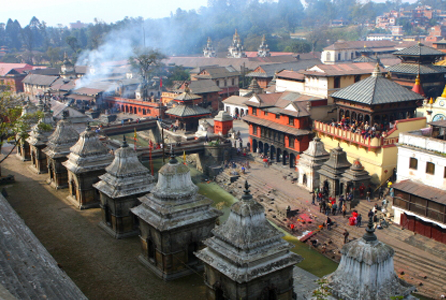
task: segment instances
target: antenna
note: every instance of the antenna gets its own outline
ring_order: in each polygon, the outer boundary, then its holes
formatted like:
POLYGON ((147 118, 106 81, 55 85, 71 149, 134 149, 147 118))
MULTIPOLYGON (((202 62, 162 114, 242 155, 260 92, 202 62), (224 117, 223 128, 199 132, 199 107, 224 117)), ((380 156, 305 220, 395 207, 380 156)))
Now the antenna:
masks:
POLYGON ((145 38, 145 27, 143 22, 143 43, 144 49, 146 47, 145 38))

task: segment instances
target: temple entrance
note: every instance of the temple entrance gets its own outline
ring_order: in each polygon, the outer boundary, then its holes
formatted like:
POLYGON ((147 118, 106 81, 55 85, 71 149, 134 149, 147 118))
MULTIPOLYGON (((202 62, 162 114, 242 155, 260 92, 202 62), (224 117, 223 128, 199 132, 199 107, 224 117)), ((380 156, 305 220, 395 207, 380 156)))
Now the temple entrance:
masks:
POLYGON ((275 159, 276 155, 276 148, 272 145, 271 144, 270 151, 270 156, 271 160, 275 159))
POLYGON ((305 173, 303 176, 302 184, 305 186, 307 186, 307 177, 305 173))
POLYGON ((70 184, 71 188, 71 194, 75 199, 76 197, 76 184, 74 180, 71 180, 70 184))
POLYGON ((188 263, 194 262, 198 260, 198 259, 194 254, 198 249, 198 244, 195 242, 188 244, 187 256, 188 254, 188 263))
POLYGON ((285 149, 285 151, 283 151, 282 162, 283 165, 287 165, 288 163, 288 158, 289 160, 288 153, 285 149))
POLYGON ((339 186, 339 195, 342 195, 344 192, 344 183, 341 182, 339 186))
POLYGON ((280 162, 282 158, 282 152, 280 148, 277 148, 276 153, 276 162, 280 162))
POLYGON ((259 151, 257 152, 262 153, 263 153, 263 142, 259 141, 259 142, 258 145, 259 143, 258 149, 259 147, 259 151))
POLYGON ((258 143, 257 145, 257 141, 258 140, 254 139, 252 141, 252 152, 257 153, 258 143))
POLYGON ((264 146, 264 154, 267 156, 269 156, 269 144, 265 143, 264 146))
POLYGON ((149 238, 148 237, 147 242, 148 258, 153 262, 155 262, 155 253, 156 253, 155 249, 155 245, 151 238, 149 238))
POLYGON ((326 192, 327 190, 327 194, 331 193, 330 192, 330 188, 328 180, 325 180, 323 183, 323 187, 326 192))
POLYGON ((296 159, 296 158, 294 153, 290 153, 290 160, 289 162, 290 168, 294 168, 295 167, 296 159))

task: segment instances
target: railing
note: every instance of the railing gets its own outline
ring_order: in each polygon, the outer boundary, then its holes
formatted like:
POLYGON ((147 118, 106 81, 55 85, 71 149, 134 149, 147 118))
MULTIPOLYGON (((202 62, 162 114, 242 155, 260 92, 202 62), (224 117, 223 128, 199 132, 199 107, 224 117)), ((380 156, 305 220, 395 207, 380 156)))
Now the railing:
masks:
POLYGON ((314 130, 333 136, 334 136, 347 141, 371 148, 378 148, 388 143, 383 143, 383 138, 379 138, 375 137, 373 138, 367 137, 369 138, 364 138, 360 133, 354 133, 349 130, 345 130, 319 121, 314 121, 314 130))
POLYGON ((414 131, 412 132, 400 133, 399 138, 399 143, 402 144, 408 145, 419 148, 428 150, 442 153, 446 153, 446 141, 426 136, 422 136, 420 131, 414 131))

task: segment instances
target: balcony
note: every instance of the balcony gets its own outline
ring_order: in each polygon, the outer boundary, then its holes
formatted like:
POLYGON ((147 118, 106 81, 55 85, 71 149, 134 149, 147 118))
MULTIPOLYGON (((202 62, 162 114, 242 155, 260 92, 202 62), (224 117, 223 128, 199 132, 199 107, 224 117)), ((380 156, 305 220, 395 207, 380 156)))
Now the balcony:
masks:
POLYGON ((436 152, 439 153, 446 153, 446 141, 428 136, 424 135, 422 129, 417 131, 413 131, 399 134, 399 143, 405 145, 436 152))

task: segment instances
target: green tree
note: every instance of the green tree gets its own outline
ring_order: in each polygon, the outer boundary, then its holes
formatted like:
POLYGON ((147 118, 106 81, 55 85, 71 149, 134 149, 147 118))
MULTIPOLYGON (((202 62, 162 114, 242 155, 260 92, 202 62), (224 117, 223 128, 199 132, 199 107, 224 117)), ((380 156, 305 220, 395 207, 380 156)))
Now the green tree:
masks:
POLYGON ((148 86, 151 78, 160 71, 161 65, 161 60, 165 58, 165 55, 158 51, 150 48, 144 47, 138 47, 133 49, 134 55, 129 58, 129 62, 134 69, 138 70, 138 71, 142 78, 141 88, 143 101, 147 101, 148 95, 148 86))
POLYGON ((307 53, 311 52, 312 48, 312 45, 308 42, 304 40, 296 40, 298 41, 293 41, 290 46, 287 46, 284 51, 286 52, 301 53, 307 53))
POLYGON ((62 57, 60 48, 56 47, 49 47, 47 51, 46 52, 46 56, 47 56, 51 67, 56 67, 59 62, 61 61, 62 57))

